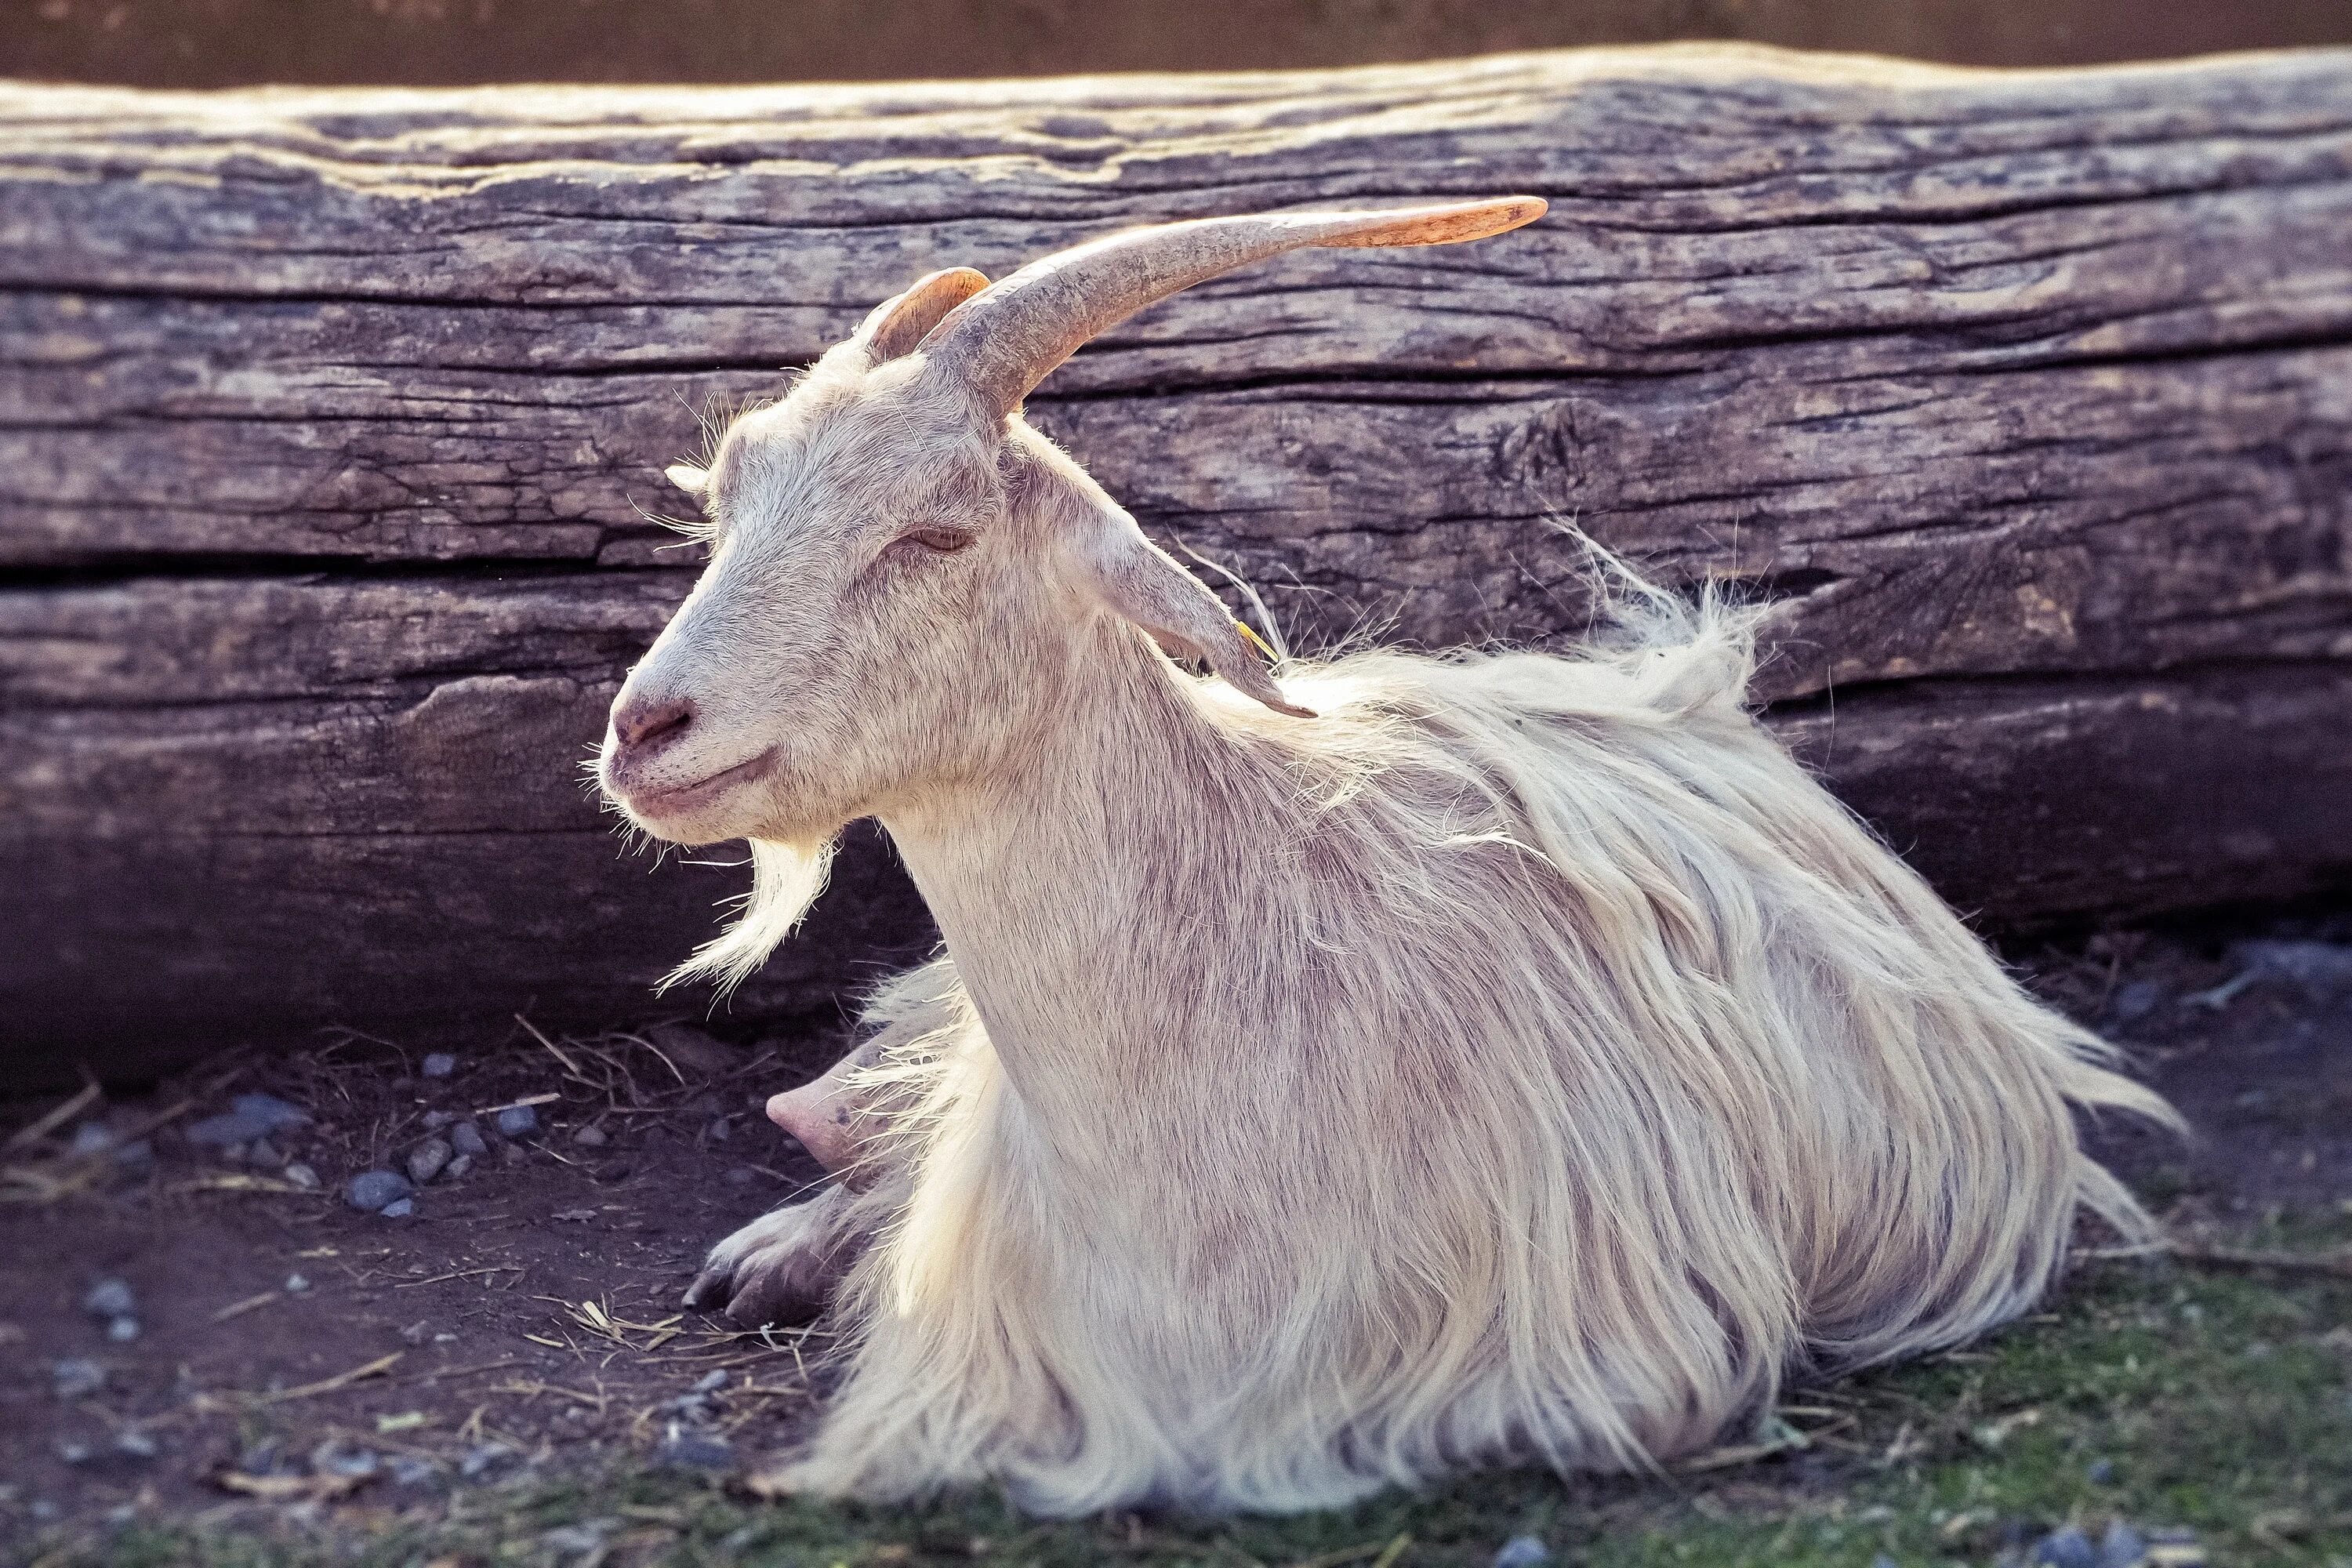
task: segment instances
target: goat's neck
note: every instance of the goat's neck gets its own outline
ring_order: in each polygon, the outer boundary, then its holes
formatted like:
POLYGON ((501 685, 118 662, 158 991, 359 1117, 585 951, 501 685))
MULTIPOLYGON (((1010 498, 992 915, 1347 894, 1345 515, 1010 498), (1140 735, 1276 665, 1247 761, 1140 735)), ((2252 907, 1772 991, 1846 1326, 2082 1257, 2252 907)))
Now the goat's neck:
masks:
POLYGON ((1039 1116, 1098 1115, 1105 1081, 1179 1071, 1190 1034, 1246 1001, 1232 994, 1245 965, 1225 962, 1250 899, 1234 889, 1275 823, 1244 819, 1289 792, 1266 784, 1283 767, 1270 741, 1209 706, 1213 700, 1125 624, 1104 616, 1077 630, 1066 676, 1031 743, 985 774, 884 818, 939 924, 1016 1093, 1039 1116))

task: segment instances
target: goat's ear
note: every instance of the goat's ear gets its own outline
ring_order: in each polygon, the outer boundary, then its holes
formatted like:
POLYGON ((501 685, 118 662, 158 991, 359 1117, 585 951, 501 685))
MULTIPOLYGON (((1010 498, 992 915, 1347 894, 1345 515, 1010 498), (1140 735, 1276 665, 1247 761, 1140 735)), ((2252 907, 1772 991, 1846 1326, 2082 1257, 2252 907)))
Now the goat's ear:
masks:
POLYGON ((1276 711, 1300 718, 1315 718, 1315 711, 1286 700, 1274 679, 1263 642, 1231 616, 1216 595, 1143 534, 1132 517, 1104 497, 1088 509, 1072 552, 1085 584, 1108 606, 1150 635, 1169 652, 1203 661, 1232 686, 1276 711))
POLYGON ((704 499, 707 493, 709 477, 707 468, 691 464, 681 462, 669 466, 665 471, 666 478, 677 489, 698 500, 704 499))
POLYGON ((911 353, 950 310, 989 286, 987 276, 971 268, 950 268, 926 275, 903 292, 874 309, 850 340, 863 349, 870 364, 878 364, 911 353))

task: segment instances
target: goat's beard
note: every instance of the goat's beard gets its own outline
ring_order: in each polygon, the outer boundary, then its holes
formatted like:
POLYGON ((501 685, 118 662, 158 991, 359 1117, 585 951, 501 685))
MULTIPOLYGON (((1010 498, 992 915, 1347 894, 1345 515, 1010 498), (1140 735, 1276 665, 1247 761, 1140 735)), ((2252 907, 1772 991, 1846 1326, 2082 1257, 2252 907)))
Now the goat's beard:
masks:
POLYGON ((753 877, 751 889, 741 900, 736 919, 717 937, 704 944, 661 982, 663 989, 688 980, 714 979, 722 996, 754 973, 778 945, 794 931, 827 882, 837 838, 830 836, 803 844, 755 838, 748 840, 753 877))

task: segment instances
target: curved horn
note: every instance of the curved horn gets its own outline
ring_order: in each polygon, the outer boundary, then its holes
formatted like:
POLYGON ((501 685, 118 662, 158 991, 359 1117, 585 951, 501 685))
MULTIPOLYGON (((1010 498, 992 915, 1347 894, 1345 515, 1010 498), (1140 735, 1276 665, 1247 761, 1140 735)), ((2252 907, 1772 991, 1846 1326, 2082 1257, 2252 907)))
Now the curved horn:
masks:
POLYGON ((1540 197, 1517 197, 1375 212, 1313 212, 1192 220, 1122 232, 1058 252, 1022 268, 952 310, 922 344, 932 363, 963 381, 994 414, 1008 415, 1042 379, 1088 339, 1158 300, 1227 270, 1278 253, 1307 247, 1371 247, 1445 244, 1488 237, 1530 223, 1548 209, 1540 197))

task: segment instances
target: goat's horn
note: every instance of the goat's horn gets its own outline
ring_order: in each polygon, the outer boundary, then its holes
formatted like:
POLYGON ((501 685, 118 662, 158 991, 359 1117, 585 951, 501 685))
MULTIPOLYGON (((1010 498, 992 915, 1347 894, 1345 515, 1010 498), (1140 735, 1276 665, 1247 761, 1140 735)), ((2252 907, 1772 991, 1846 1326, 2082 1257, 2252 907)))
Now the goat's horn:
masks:
POLYGON ((962 380, 996 415, 1009 413, 1043 378, 1090 338, 1158 300, 1232 268, 1286 251, 1307 247, 1366 247, 1445 244, 1497 235, 1533 221, 1548 209, 1540 197, 1516 197, 1374 212, 1313 212, 1202 219, 1126 231, 1061 251, 1027 265, 956 307, 930 333, 923 346, 933 364, 962 380))

